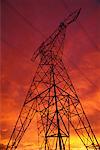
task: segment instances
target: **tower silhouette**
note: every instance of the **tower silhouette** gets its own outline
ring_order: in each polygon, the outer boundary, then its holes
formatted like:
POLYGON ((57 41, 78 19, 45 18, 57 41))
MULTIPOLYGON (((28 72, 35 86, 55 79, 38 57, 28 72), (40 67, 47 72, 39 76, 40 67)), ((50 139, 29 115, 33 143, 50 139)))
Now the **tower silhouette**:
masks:
POLYGON ((24 134, 31 122, 35 115, 38 114, 38 130, 39 134, 43 139, 43 144, 41 148, 47 150, 65 150, 70 149, 70 126, 72 126, 76 133, 79 137, 87 150, 91 148, 95 150, 100 150, 99 144, 93 131, 86 115, 81 104, 77 94, 71 80, 69 76, 62 60, 63 51, 66 29, 70 24, 76 20, 80 13, 81 9, 79 9, 70 14, 59 26, 51 35, 48 39, 46 39, 34 53, 32 59, 33 62, 40 55, 40 62, 38 66, 37 70, 34 76, 30 87, 28 91, 27 95, 20 113, 9 141, 6 150, 15 150, 20 142, 24 134))

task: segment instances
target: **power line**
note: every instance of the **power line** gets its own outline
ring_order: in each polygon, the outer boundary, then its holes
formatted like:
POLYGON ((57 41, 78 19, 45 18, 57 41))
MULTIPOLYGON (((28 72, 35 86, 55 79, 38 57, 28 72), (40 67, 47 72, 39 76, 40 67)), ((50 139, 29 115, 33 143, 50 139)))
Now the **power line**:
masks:
MULTIPOLYGON (((99 88, 93 83, 95 82, 93 82, 83 73, 84 72, 80 70, 82 69, 78 69, 80 68, 70 59, 69 60, 71 63, 78 71, 88 82, 97 88, 99 88)), ((12 49, 12 48, 17 49, 17 48, 10 43, 5 40, 6 39, 0 39, 6 44, 12 49)), ((69 67, 68 71, 70 69, 69 67)))
POLYGON ((7 41, 3 38, 1 38, 1 41, 7 45, 12 49, 19 49, 17 48, 13 45, 7 41))
POLYGON ((6 3, 10 9, 11 9, 19 16, 24 20, 24 22, 37 32, 43 37, 45 38, 46 36, 38 29, 34 26, 33 25, 23 14, 19 12, 19 10, 12 5, 8 0, 6 0, 6 3))
MULTIPOLYGON (((83 26, 79 21, 79 24, 76 20, 76 22, 80 27, 85 34, 88 38, 92 44, 95 48, 95 49, 99 51, 99 49, 93 40, 88 34, 86 30, 85 30, 83 26)), ((72 62, 74 61, 68 60, 73 64, 71 65, 75 65, 74 66, 86 80, 91 84, 97 88, 98 88, 85 74, 81 71, 75 63, 72 62)), ((61 1, 63 4, 65 8, 65 9, 69 10, 68 4, 64 1, 66 0, 61 0, 61 1)))
POLYGON ((94 41, 90 36, 86 30, 80 22, 79 20, 78 22, 76 23, 80 25, 78 26, 80 26, 82 30, 85 34, 89 40, 96 50, 100 52, 100 49, 94 41))
MULTIPOLYGON (((17 14, 23 18, 25 22, 31 26, 33 28, 33 26, 23 15, 19 13, 19 11, 15 8, 7 1, 7 5, 9 5, 9 7, 13 9, 17 14)), ((77 65, 70 60, 70 61, 74 66, 80 73, 83 77, 84 76, 85 79, 89 82, 96 87, 98 87, 85 75, 84 74, 77 66, 77 65)), ((7 42, 7 41, 3 39, 2 41, 6 43, 6 44, 12 48, 16 48, 13 46, 11 46, 13 45, 7 42)), ((41 32, 36 28, 36 29, 34 27, 35 30, 37 30, 39 34, 42 34, 40 35, 44 37, 43 33, 41 32)), ((68 8, 69 9, 67 4, 66 4, 64 0, 62 0, 64 4, 64 6, 68 8)), ((80 25, 82 29, 83 29, 85 33, 86 33, 86 32, 82 25, 81 26, 81 22, 80 25)), ((92 38, 91 41, 92 43, 92 38)), ((96 46, 95 47, 96 49, 96 46)))
POLYGON ((70 59, 69 60, 71 63, 78 71, 87 81, 95 87, 98 88, 96 85, 97 84, 93 84, 95 83, 91 81, 84 73, 74 62, 70 59))
MULTIPOLYGON (((91 43, 92 46, 93 44, 93 46, 96 50, 100 52, 100 49, 94 41, 90 36, 86 30, 83 26, 81 22, 79 21, 77 22, 76 20, 76 22, 80 27, 83 32, 87 37, 88 39, 91 43)), ((69 10, 69 8, 67 2, 64 0, 60 0, 62 3, 65 9, 69 10)))
MULTIPOLYGON (((91 145, 96 150, 96 145, 100 148, 99 144, 95 135, 93 131, 80 101, 71 80, 63 63, 62 56, 62 48, 61 48, 64 43, 66 31, 66 27, 70 24, 65 23, 65 25, 62 23, 56 31, 52 33, 52 34, 47 41, 46 39, 43 45, 39 47, 39 53, 41 56, 41 60, 37 68, 37 70, 34 76, 25 99, 17 120, 9 140, 7 146, 6 150, 8 150, 10 145, 11 145, 11 150, 16 149, 21 141, 25 133, 33 119, 38 112, 39 116, 39 117, 37 121, 38 125, 39 135, 41 138, 41 142, 38 146, 39 146, 39 148, 41 143, 41 150, 42 149, 48 150, 46 149, 65 150, 67 146, 70 149, 71 142, 70 144, 70 136, 71 134, 70 125, 72 126, 77 135, 80 139, 86 149, 90 147, 91 145)), ((76 11, 76 14, 72 15, 71 17, 68 22, 73 22, 69 21, 71 20, 75 21, 78 15, 79 11, 76 11)))

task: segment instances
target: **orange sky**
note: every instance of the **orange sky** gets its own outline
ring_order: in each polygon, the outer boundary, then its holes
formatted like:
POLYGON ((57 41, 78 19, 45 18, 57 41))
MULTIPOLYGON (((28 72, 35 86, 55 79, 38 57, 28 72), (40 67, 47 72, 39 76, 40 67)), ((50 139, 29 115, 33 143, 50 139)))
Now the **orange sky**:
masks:
MULTIPOLYGON (((39 46, 41 42, 53 32, 61 20, 67 16, 68 12, 81 7, 82 10, 77 22, 81 21, 81 27, 78 23, 74 23, 67 29, 65 45, 63 58, 65 65, 68 70, 77 92, 81 100, 83 106, 95 133, 100 142, 100 29, 99 31, 100 23, 100 0, 78 0, 74 1, 70 0, 68 4, 68 10, 66 9, 67 5, 64 5, 64 0, 29 0, 31 1, 23 0, 9 0, 9 4, 6 0, 2 0, 1 6, 2 10, 1 37, 2 50, 1 55, 1 95, 0 99, 1 103, 0 133, 1 139, 1 144, 7 144, 9 138, 26 95, 28 88, 30 84, 36 68, 36 65, 31 62, 30 59, 35 49, 39 46), (10 5, 12 3, 13 7, 10 5)), ((30 145, 30 149, 28 146, 26 149, 31 150, 32 142, 35 148, 35 140, 34 136, 36 128, 36 124, 32 124, 23 140, 24 141, 22 146, 25 145, 30 145), (33 139, 28 141, 30 132, 32 133, 33 139)), ((21 145, 18 150, 22 149, 21 145)), ((71 138, 75 139, 75 135, 71 138)))

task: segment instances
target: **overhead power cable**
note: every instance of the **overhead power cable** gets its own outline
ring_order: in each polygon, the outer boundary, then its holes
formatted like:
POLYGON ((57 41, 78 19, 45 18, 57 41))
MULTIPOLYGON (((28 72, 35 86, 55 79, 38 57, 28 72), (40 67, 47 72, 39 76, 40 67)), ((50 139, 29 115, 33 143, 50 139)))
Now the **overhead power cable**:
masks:
MULTIPOLYGON (((86 79, 92 85, 95 86, 96 88, 99 88, 94 84, 94 82, 91 81, 83 72, 83 71, 81 71, 81 69, 79 69, 79 67, 71 59, 69 59, 69 62, 78 70, 79 73, 84 77, 84 79, 86 79)), ((3 39, 1 39, 6 45, 8 45, 11 49, 14 48, 14 49, 18 49, 14 46, 12 44, 3 39)), ((68 70, 70 69, 69 67, 67 68, 68 70), (68 68, 69 68, 69 69, 68 68)))
POLYGON ((11 48, 12 49, 19 49, 17 48, 13 45, 7 41, 3 38, 1 38, 1 41, 11 48))
POLYGON ((42 37, 46 38, 46 36, 37 28, 25 17, 21 12, 20 14, 20 11, 16 8, 7 0, 5 1, 8 7, 12 10, 19 16, 20 16, 27 25, 31 27, 31 29, 32 29, 39 33, 42 37))
MULTIPOLYGON (((77 22, 76 20, 77 25, 79 25, 84 34, 85 35, 86 35, 91 44, 96 50, 100 52, 100 49, 97 45, 92 38, 88 33, 84 27, 83 26, 81 22, 79 21, 77 22)), ((69 9, 67 2, 64 0, 60 0, 62 3, 65 9, 67 9, 67 13, 69 9)))
POLYGON ((91 81, 84 73, 74 62, 70 59, 69 60, 73 66, 74 67, 75 67, 82 76, 92 85, 97 88, 99 88, 95 85, 97 84, 93 84, 95 83, 91 81))
MULTIPOLYGON (((99 51, 100 50, 97 46, 93 40, 89 35, 83 26, 79 21, 77 22, 76 20, 76 22, 80 27, 81 29, 85 34, 88 38, 95 49, 99 51), (79 23, 78 24, 78 22, 79 22, 79 23)), ((98 88, 85 74, 81 71, 82 70, 78 68, 78 67, 73 61, 69 60, 72 64, 79 72, 88 82, 97 88, 98 88)), ((64 8, 65 6, 65 9, 69 10, 69 8, 67 2, 64 1, 66 0, 61 0, 61 3, 62 1, 64 8)), ((67 10, 67 12, 68 12, 68 11, 67 10)))
MULTIPOLYGON (((70 63, 71 61, 72 65, 74 65, 74 66, 86 80, 90 83, 96 87, 98 87, 85 75, 84 74, 77 66, 77 65, 70 60, 70 63)), ((27 21, 25 20, 27 20, 23 15, 19 13, 19 11, 15 8, 7 1, 7 3, 9 6, 10 7, 13 9, 15 9, 13 10, 17 12, 16 13, 22 17, 26 23, 28 23, 32 28, 33 26, 33 25, 27 21)), ((2 41, 6 43, 6 44, 12 48, 14 48, 14 46, 12 46, 12 44, 8 42, 3 39, 2 41)), ((41 34, 42 37, 45 37, 45 35, 37 29, 35 30, 37 30, 39 34, 41 34)), ((67 7, 69 9, 67 4, 66 4, 64 0, 62 0, 65 7, 67 7)), ((82 29, 82 26, 81 27, 82 29)), ((84 29, 84 28, 83 27, 83 29, 84 29)))
POLYGON ((78 26, 80 26, 82 30, 85 34, 95 49, 96 50, 100 52, 100 49, 91 37, 83 26, 82 23, 81 24, 79 20, 78 22, 76 23, 80 25, 78 26))

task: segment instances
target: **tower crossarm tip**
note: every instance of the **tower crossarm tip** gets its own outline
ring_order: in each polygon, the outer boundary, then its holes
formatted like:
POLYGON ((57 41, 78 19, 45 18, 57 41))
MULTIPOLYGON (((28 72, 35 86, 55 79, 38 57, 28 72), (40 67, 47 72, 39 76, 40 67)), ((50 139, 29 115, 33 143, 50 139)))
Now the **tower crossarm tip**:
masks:
POLYGON ((60 38, 60 42, 64 40, 65 36, 66 27, 73 22, 76 21, 76 20, 78 17, 80 13, 81 9, 82 8, 78 9, 69 14, 69 16, 62 22, 60 24, 56 30, 43 42, 42 43, 39 48, 35 51, 31 59, 33 61, 33 63, 40 54, 41 58, 43 57, 47 58, 45 57, 47 54, 47 50, 50 44, 53 44, 56 40, 56 39, 60 38), (62 35, 64 36, 61 36, 62 35), (62 37, 64 38, 61 38, 62 37))
POLYGON ((76 10, 70 14, 69 15, 64 21, 64 24, 67 25, 71 24, 72 22, 76 21, 80 13, 81 9, 81 8, 76 10))

